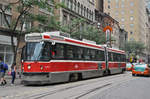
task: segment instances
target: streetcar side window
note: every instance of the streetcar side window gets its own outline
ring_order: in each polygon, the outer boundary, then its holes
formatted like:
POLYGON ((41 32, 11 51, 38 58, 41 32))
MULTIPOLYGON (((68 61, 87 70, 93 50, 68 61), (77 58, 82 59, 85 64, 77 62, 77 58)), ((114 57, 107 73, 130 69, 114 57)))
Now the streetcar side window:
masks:
POLYGON ((121 62, 125 62, 126 60, 126 58, 124 54, 122 54, 121 57, 121 62))
POLYGON ((105 60, 104 51, 97 50, 96 53, 96 60, 99 61, 104 61, 105 60))
POLYGON ((57 45, 53 46, 53 51, 54 53, 53 58, 56 59, 64 59, 64 45, 62 44, 55 44, 57 45))
POLYGON ((95 60, 96 59, 95 54, 96 56, 96 51, 94 50, 90 50, 90 58, 91 60, 95 60))
POLYGON ((113 61, 113 54, 110 52, 108 52, 108 59, 109 61, 113 61))
POLYGON ((83 51, 84 55, 84 59, 87 60, 91 59, 90 58, 90 50, 88 49, 84 49, 83 51))
POLYGON ((78 60, 83 59, 83 48, 79 47, 79 49, 78 47, 76 51, 77 57, 77 59, 80 59, 78 60))
POLYGON ((74 53, 73 52, 73 46, 69 45, 66 45, 66 59, 73 59, 74 58, 74 54, 73 56, 74 53))
POLYGON ((113 53, 113 60, 114 62, 118 61, 118 58, 116 57, 118 57, 116 53, 113 53))

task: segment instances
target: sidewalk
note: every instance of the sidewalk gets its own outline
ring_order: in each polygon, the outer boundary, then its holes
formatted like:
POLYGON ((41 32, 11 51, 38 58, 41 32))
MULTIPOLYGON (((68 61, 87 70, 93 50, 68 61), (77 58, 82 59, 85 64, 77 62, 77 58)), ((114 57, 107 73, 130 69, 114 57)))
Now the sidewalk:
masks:
MULTIPOLYGON (((4 86, 10 86, 11 84, 12 76, 7 74, 6 73, 5 78, 7 82, 8 83, 4 86)), ((21 80, 23 79, 19 78, 19 76, 20 75, 16 74, 16 78, 14 84, 15 85, 20 85, 21 84, 21 80)))

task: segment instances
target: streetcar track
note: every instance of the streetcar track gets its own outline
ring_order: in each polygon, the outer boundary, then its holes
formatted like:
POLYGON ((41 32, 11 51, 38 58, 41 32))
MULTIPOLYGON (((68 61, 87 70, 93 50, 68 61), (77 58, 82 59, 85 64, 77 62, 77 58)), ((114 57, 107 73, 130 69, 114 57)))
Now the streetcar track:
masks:
POLYGON ((113 83, 110 83, 106 84, 102 86, 98 87, 88 91, 85 93, 75 98, 76 99, 78 99, 90 93, 98 90, 108 86, 112 84, 113 83))
MULTIPOLYGON (((72 86, 65 88, 60 89, 49 92, 46 92, 39 94, 29 96, 24 98, 24 99, 27 98, 31 98, 38 99, 42 97, 48 96, 56 93, 61 92, 65 90, 73 89, 74 88, 86 85, 93 83, 99 82, 100 81, 111 80, 115 78, 115 79, 119 79, 118 78, 123 76, 124 77, 129 76, 125 74, 120 74, 122 75, 108 76, 107 76, 97 81, 95 81, 97 79, 94 79, 94 81, 89 81, 88 83, 79 84, 74 86, 72 86)), ((101 86, 97 88, 91 90, 87 92, 83 95, 82 95, 78 97, 85 96, 87 94, 93 92, 91 91, 95 91, 104 87, 106 87, 106 85, 108 86, 112 84, 109 84, 111 83, 105 85, 105 86, 101 86)), ((19 97, 26 94, 21 94, 23 95, 18 96, 18 94, 17 97, 19 97)), ((2 96, 3 98, 7 96, 2 96)), ((12 97, 15 97, 16 96, 15 94, 15 96, 12 97)), ((54 85, 53 87, 55 87, 54 85)), ((48 89, 46 90, 48 91, 48 89)), ((29 94, 28 92, 27 94, 29 94)), ((33 94, 35 94, 34 92, 33 94)))
POLYGON ((119 82, 118 83, 114 83, 114 81, 111 81, 111 83, 108 83, 104 85, 96 88, 94 88, 86 91, 86 92, 83 93, 82 91, 81 93, 78 93, 82 95, 77 96, 78 94, 71 96, 65 98, 65 99, 72 99, 73 98, 73 99, 79 99, 91 93, 93 93, 95 91, 99 90, 99 89, 104 89, 104 90, 101 90, 103 92, 104 91, 105 92, 105 90, 107 90, 119 85, 121 85, 122 83, 129 81, 129 79, 127 78, 126 79, 119 80, 119 82), (104 89, 104 88, 109 87, 107 89, 104 89), (77 96, 77 97, 76 96, 77 96))
MULTIPOLYGON (((46 92, 42 94, 34 95, 27 97, 25 98, 30 98, 36 96, 38 97, 34 98, 35 99, 39 99, 43 97, 51 95, 56 93, 61 92, 65 90, 65 91, 70 89, 75 88, 86 85, 93 83, 95 83, 103 80, 101 79, 102 80, 95 81, 91 81, 85 84, 81 84, 74 86, 70 87, 57 90, 56 90, 53 92, 46 92), (39 95, 40 95, 40 96, 39 97, 39 95)), ((99 89, 104 87, 101 86, 99 87, 94 89, 93 88, 91 92, 91 90, 86 94, 90 93, 96 89, 98 90, 99 89)), ((117 78, 116 77, 116 76, 111 78, 109 78, 109 80, 116 78, 117 79, 120 77, 121 76, 117 75, 117 78)), ((106 85, 112 85, 109 83, 107 84, 106 85)), ((84 93, 83 97, 85 95, 84 93)), ((109 75, 109 77, 110 77, 110 76, 109 75)), ((107 79, 106 78, 106 80, 107 80, 107 79)), ((105 87, 106 87, 107 86, 105 86, 105 87)))

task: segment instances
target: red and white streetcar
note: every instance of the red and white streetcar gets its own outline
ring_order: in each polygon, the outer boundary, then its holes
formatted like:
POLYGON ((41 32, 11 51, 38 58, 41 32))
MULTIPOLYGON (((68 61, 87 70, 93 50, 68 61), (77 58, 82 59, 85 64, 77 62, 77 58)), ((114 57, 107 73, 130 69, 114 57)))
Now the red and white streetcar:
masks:
POLYGON ((84 79, 101 76, 111 74, 119 73, 123 73, 124 72, 126 67, 126 63, 125 52, 121 50, 118 50, 95 44, 90 42, 77 40, 59 35, 61 33, 58 31, 54 32, 36 33, 27 34, 25 37, 26 44, 23 50, 22 55, 22 66, 23 80, 24 84, 37 84, 54 83, 63 82, 74 81, 84 79))

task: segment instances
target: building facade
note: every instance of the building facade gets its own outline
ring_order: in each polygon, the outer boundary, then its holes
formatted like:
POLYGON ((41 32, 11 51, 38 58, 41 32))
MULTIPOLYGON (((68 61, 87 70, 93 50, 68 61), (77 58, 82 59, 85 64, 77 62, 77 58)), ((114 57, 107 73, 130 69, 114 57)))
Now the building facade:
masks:
POLYGON ((147 32, 146 37, 147 37, 146 42, 146 53, 147 59, 146 59, 148 64, 149 62, 150 64, 150 11, 147 7, 146 12, 147 10, 147 16, 146 29, 146 34, 147 32))
MULTIPOLYGON (((3 59, 4 63, 8 64, 8 66, 11 66, 12 65, 13 57, 13 52, 11 46, 11 39, 10 32, 7 28, 6 30, 6 23, 4 19, 4 15, 2 13, 0 9, 0 57, 4 58, 3 59)), ((11 10, 8 10, 6 15, 6 19, 7 18, 9 23, 11 22, 13 14, 11 10)), ((0 7, 2 8, 6 8, 4 7, 8 4, 9 0, 1 0, 0 3, 0 7)), ((17 38, 15 37, 14 37, 14 43, 16 46, 17 42, 17 38)))
MULTIPOLYGON (((4 63, 8 64, 9 68, 12 64, 14 55, 11 44, 11 33, 8 27, 4 18, 4 16, 0 8, 0 57, 2 57, 4 61, 4 63)), ((12 5, 11 9, 7 10, 6 13, 6 18, 7 18, 9 23, 12 24, 13 20, 18 20, 16 19, 19 15, 19 14, 16 9, 17 9, 18 3, 17 3, 13 5, 12 5)), ((27 31, 26 30, 31 28, 32 27, 38 27, 42 29, 43 24, 41 24, 35 21, 33 22, 29 20, 26 20, 23 24, 23 31, 27 31)), ((48 16, 49 16, 53 15, 44 9, 36 7, 32 7, 32 9, 30 9, 30 12, 34 14, 44 14, 48 16)), ((9 3, 13 3, 19 0, 0 0, 0 7, 3 9, 5 9, 9 3)), ((18 54, 19 53, 20 53, 17 58, 17 60, 16 58, 18 65, 20 62, 21 47, 22 48, 24 44, 24 35, 21 39, 19 46, 18 54)), ((14 45, 17 46, 18 41, 17 36, 18 35, 17 32, 15 33, 13 33, 14 39, 13 37, 14 41, 14 45)), ((19 31, 21 30, 21 26, 19 23, 16 30, 19 31)))
MULTIPOLYGON (((55 12, 55 16, 56 14, 59 18, 58 17, 59 21, 63 24, 62 25, 70 24, 73 19, 78 18, 82 18, 86 20, 88 25, 89 23, 94 22, 95 18, 95 0, 57 0, 57 2, 60 2, 64 4, 65 6, 65 8, 56 9, 55 12)), ((83 23, 80 27, 83 28, 81 27, 85 25, 83 23)))
POLYGON ((146 28, 145 30, 146 25, 147 24, 145 24, 147 20, 146 19, 146 13, 145 15, 146 11, 145 8, 146 4, 145 0, 104 0, 104 12, 108 14, 118 21, 120 23, 120 27, 123 29, 125 29, 128 33, 128 40, 131 41, 135 40, 136 41, 142 41, 145 45, 146 43, 146 28))

